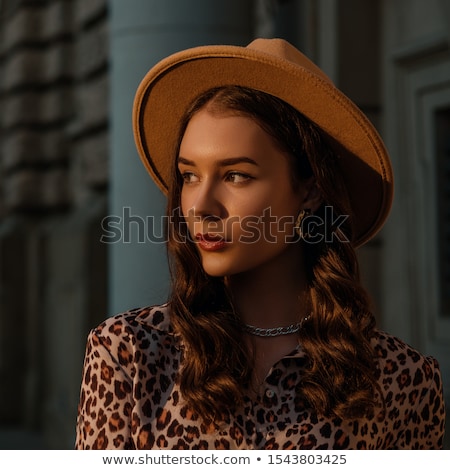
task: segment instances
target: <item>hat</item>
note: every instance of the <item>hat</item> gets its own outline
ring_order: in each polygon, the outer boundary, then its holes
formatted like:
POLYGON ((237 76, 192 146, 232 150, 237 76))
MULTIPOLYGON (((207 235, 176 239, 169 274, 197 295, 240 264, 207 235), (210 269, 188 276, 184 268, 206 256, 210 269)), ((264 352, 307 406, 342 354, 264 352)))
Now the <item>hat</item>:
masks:
POLYGON ((348 98, 338 90, 324 72, 293 46, 282 39, 256 39, 246 47, 223 45, 201 46, 178 52, 162 60, 147 73, 137 89, 133 111, 133 129, 138 152, 146 168, 162 191, 167 193, 176 141, 183 116, 196 97, 209 89, 226 85, 236 85, 255 89, 280 98, 298 110, 322 129, 339 156, 339 164, 349 193, 353 216, 355 245, 360 246, 376 234, 385 222, 392 203, 393 193, 393 178, 390 160, 385 147, 377 131, 360 109, 348 98))

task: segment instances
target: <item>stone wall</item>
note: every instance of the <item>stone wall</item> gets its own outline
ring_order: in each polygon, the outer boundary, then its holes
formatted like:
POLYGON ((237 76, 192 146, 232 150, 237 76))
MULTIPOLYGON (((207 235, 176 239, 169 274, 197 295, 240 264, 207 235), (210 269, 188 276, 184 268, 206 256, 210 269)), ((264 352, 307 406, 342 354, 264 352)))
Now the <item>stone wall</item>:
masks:
POLYGON ((107 248, 100 243, 100 220, 105 216, 108 178, 108 15, 106 0, 42 0, 14 1, 1 1, 0 33, 0 428, 32 431, 42 437, 43 446, 51 448, 73 448, 74 426, 82 360, 87 331, 106 315, 107 248))

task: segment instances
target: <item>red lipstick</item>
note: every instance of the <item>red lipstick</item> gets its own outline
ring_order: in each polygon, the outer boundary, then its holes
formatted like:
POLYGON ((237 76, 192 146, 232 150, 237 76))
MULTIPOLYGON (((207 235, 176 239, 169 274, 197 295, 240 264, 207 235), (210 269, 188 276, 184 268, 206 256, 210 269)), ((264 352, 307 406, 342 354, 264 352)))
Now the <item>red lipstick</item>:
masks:
POLYGON ((219 235, 211 234, 205 233, 207 234, 197 234, 196 237, 197 242, 200 248, 205 251, 217 251, 223 249, 227 242, 219 235))

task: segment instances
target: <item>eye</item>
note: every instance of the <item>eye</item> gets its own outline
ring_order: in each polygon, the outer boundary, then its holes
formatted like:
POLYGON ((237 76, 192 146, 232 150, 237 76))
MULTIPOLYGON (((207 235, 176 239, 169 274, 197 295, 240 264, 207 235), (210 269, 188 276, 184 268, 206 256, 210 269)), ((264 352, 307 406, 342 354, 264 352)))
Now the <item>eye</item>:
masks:
POLYGON ((226 176, 226 180, 232 182, 230 183, 239 184, 244 183, 248 181, 252 178, 251 176, 245 173, 234 171, 230 171, 232 172, 228 172, 226 176))
POLYGON ((190 184, 198 182, 199 180, 198 176, 196 175, 192 172, 188 171, 183 171, 185 172, 181 172, 181 174, 184 184, 190 184))

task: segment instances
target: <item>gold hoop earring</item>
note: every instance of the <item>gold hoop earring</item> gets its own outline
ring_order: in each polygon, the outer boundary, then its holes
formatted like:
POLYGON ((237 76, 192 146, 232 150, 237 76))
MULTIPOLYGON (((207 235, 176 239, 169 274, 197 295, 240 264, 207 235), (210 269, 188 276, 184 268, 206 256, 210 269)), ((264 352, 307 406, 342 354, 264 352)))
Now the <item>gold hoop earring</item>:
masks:
POLYGON ((306 239, 308 236, 308 234, 303 232, 303 228, 302 225, 305 218, 309 215, 311 211, 308 209, 302 209, 299 213, 296 220, 295 225, 295 230, 300 239, 306 239))

